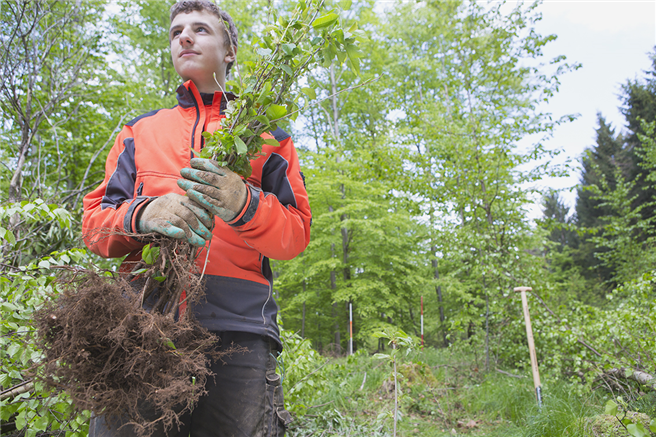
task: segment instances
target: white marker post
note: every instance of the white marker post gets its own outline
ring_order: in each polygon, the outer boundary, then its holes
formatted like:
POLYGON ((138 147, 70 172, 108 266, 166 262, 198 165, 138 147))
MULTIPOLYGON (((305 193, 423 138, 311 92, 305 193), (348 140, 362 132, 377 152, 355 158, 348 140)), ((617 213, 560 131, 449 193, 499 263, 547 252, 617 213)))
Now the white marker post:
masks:
POLYGON ((421 296, 421 314, 420 318, 421 324, 421 346, 423 349, 424 345, 424 320, 423 301, 423 296, 421 296))
POLYGON ((353 304, 349 303, 349 351, 349 355, 353 355, 353 338, 352 319, 352 305, 353 304))
POLYGON ((513 291, 522 293, 521 294, 523 310, 525 320, 528 343, 532 370, 534 383, 538 405, 541 409, 542 402, 541 391, 541 385, 537 360, 531 323, 526 292, 528 291, 532 291, 532 287, 516 287, 513 291))

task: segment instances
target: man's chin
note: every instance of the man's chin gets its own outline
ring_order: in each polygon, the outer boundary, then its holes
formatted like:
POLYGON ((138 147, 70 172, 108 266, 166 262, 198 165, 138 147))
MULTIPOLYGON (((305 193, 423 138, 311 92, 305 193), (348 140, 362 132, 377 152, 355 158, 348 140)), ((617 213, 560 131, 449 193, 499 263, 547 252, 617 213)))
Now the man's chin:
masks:
POLYGON ((186 69, 177 72, 184 82, 191 80, 194 84, 198 85, 204 82, 202 79, 205 76, 201 72, 190 69, 186 69))

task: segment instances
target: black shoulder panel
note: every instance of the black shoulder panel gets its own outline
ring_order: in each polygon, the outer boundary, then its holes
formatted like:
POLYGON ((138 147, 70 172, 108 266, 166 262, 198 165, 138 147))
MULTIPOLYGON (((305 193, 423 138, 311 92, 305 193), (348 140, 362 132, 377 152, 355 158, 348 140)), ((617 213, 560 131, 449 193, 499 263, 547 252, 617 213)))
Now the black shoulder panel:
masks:
POLYGON ((278 127, 275 131, 271 131, 270 134, 279 142, 281 142, 286 139, 290 137, 290 135, 282 129, 278 127))
POLYGON ((158 113, 161 109, 157 109, 141 115, 131 120, 130 122, 126 123, 126 125, 131 127, 135 125, 139 120, 152 116, 158 113))
POLYGON ((124 141, 124 149, 119 156, 117 160, 116 167, 106 186, 106 190, 101 202, 101 209, 110 208, 116 209, 121 204, 127 200, 133 199, 134 195, 134 187, 136 178, 135 151, 135 147, 133 138, 126 138, 124 141))
POLYGON ((287 175, 288 163, 283 157, 273 152, 263 166, 261 184, 262 190, 266 193, 273 193, 277 198, 283 206, 291 205, 296 208, 297 205, 294 193, 287 175))

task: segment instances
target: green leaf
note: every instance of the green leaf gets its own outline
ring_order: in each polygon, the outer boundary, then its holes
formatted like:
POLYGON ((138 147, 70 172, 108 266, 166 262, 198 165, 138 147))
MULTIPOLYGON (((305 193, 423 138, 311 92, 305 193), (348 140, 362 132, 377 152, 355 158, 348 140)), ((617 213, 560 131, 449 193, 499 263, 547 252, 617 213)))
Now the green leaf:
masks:
POLYGON ((42 416, 37 418, 31 423, 30 427, 31 429, 35 429, 37 431, 43 431, 47 429, 49 424, 49 418, 46 416, 42 416))
POLYGON ((161 283, 162 282, 166 280, 166 276, 156 276, 154 277, 153 278, 153 279, 161 283))
MULTIPOLYGON (((349 59, 352 70, 356 73, 356 75, 360 76, 359 60, 362 54, 357 45, 353 44, 346 44, 345 49, 349 59)), ((342 62, 342 58, 340 58, 340 62, 342 62)), ((338 55, 339 58, 339 52, 338 55)))
POLYGON ((265 144, 276 147, 280 146, 280 143, 274 138, 267 138, 269 139, 264 139, 264 144, 265 144))
POLYGON ((316 93, 314 89, 313 88, 305 87, 303 88, 301 88, 301 90, 308 98, 312 100, 316 99, 316 93))
POLYGON ((290 67, 284 64, 283 64, 279 66, 281 67, 280 68, 286 73, 290 76, 293 76, 293 72, 290 67))
POLYGON ((316 19, 312 24, 312 26, 316 29, 324 28, 329 26, 333 24, 340 17, 335 13, 329 13, 325 15, 316 19))
POLYGON ((294 48, 296 48, 296 45, 294 44, 282 44, 281 47, 283 51, 286 55, 292 55, 294 48))
POLYGON ((357 76, 360 76, 360 70, 359 63, 359 59, 353 59, 355 60, 350 60, 352 69, 357 76))
POLYGON ((271 55, 272 51, 271 49, 265 48, 258 48, 256 51, 260 56, 265 57, 271 55))
POLYGON ((142 268, 135 271, 131 272, 132 275, 138 275, 143 273, 147 271, 149 269, 143 268, 142 268))
POLYGON ((0 374, 0 386, 4 387, 2 388, 7 388, 10 386, 12 378, 7 374, 2 373, 4 374, 0 374))
POLYGON ((240 137, 236 136, 235 139, 235 145, 237 152, 238 155, 243 155, 247 153, 248 149, 246 145, 240 137))
POLYGON ((23 409, 18 415, 15 420, 15 424, 17 429, 20 430, 26 427, 26 417, 27 411, 23 409))
POLYGON ((10 312, 17 311, 19 308, 15 305, 11 303, 7 302, 4 302, 0 305, 3 311, 7 311, 10 312))
POLYGON ((43 260, 39 262, 38 265, 40 268, 49 269, 51 265, 50 262, 43 260))
POLYGON ((240 85, 237 81, 231 80, 229 80, 225 82, 225 84, 226 88, 230 88, 235 94, 239 95, 240 93, 241 86, 240 85))
POLYGON ((284 106, 272 104, 266 111, 266 115, 270 120, 274 120, 279 119, 283 117, 287 114, 287 110, 284 106))
POLYGON ((152 259, 150 255, 151 244, 146 244, 142 249, 142 260, 148 264, 152 264, 152 259))
POLYGON ((357 59, 361 57, 362 53, 359 49, 357 45, 353 44, 347 44, 346 47, 346 51, 350 59, 357 59))
POLYGON ((173 342, 168 338, 163 338, 160 340, 164 343, 163 344, 174 350, 176 350, 176 348, 173 342))
POLYGON ((160 248, 161 247, 156 246, 154 247, 152 247, 150 251, 151 257, 153 261, 153 263, 159 258, 160 248))
POLYGON ((632 423, 627 426, 627 430, 631 436, 636 437, 644 437, 647 433, 646 429, 645 429, 643 424, 639 422, 635 423, 632 423))
POLYGON ((606 403, 605 408, 605 414, 616 416, 618 412, 618 406, 616 402, 612 400, 610 400, 606 403))
POLYGON ((650 432, 656 433, 656 419, 652 419, 650 423, 649 428, 652 431, 650 432))
POLYGON ((265 126, 268 126, 269 124, 269 119, 264 115, 260 115, 254 118, 260 123, 265 126))
POLYGON ((12 359, 16 360, 22 352, 23 351, 21 347, 18 343, 11 343, 7 349, 7 355, 9 355, 12 359))
POLYGON ((343 0, 340 5, 343 10, 350 10, 352 4, 352 0, 343 0))

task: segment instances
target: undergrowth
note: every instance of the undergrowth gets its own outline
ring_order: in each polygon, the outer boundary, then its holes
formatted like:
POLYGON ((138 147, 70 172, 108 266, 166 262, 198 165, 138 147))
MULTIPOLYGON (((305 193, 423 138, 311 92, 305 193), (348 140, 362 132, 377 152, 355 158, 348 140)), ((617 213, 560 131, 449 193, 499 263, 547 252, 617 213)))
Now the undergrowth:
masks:
MULTIPOLYGON (((546 374, 543 383, 543 406, 538 408, 529 371, 503 373, 495 370, 486 373, 479 368, 473 355, 442 349, 427 348, 411 353, 398 368, 401 416, 397 432, 397 436, 450 436, 455 435, 529 437, 560 436, 577 437, 609 437, 623 434, 615 428, 603 427, 601 423, 613 423, 614 419, 603 414, 605 402, 612 397, 608 392, 585 390, 575 383, 551 380, 546 374)), ((391 412, 394 406, 394 389, 389 367, 366 352, 360 351, 353 356, 317 362, 322 368, 312 375, 321 380, 321 390, 303 401, 303 414, 297 414, 287 434, 292 437, 323 436, 393 436, 391 412)), ((647 393, 632 403, 631 410, 653 415, 655 397, 647 393)), ((300 409, 288 404, 297 413, 300 409)))

